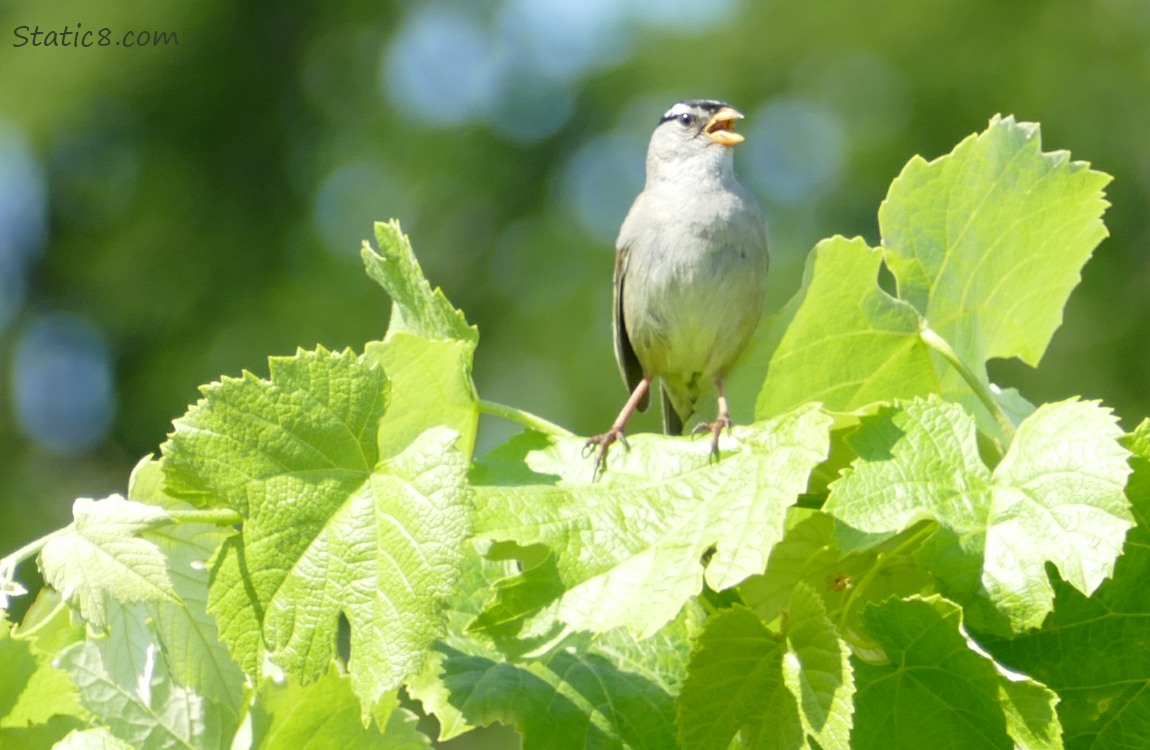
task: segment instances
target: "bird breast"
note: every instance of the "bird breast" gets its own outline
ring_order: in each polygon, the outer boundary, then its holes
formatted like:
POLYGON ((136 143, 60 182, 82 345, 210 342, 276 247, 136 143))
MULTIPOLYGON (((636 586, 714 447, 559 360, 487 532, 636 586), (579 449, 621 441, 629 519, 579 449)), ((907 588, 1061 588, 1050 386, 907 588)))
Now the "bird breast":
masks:
POLYGON ((766 238, 762 214, 756 202, 742 190, 711 191, 678 201, 648 189, 636 202, 621 231, 620 245, 628 247, 623 292, 623 315, 629 339, 644 370, 653 376, 709 380, 728 371, 748 342, 761 315, 767 268, 766 238))

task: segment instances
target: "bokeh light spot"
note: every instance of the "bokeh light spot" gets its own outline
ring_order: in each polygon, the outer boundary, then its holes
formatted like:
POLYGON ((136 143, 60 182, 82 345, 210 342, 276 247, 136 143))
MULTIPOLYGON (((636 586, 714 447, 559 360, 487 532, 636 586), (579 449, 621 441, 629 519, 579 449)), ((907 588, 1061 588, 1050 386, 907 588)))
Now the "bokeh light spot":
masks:
POLYGON ((103 333, 87 320, 70 315, 54 314, 37 318, 26 327, 17 341, 11 376, 14 410, 21 429, 35 443, 50 450, 66 453, 79 453, 91 448, 103 440, 112 423, 116 408, 111 358, 107 341, 103 333))
POLYGON ((543 139, 557 132, 569 118, 574 110, 574 97, 566 86, 536 73, 526 66, 512 65, 507 72, 498 101, 488 108, 485 118, 491 130, 506 140, 517 143, 532 143, 543 139))
POLYGON ((629 0, 632 15, 639 21, 647 24, 663 26, 681 31, 700 32, 714 27, 728 20, 737 6, 736 0, 708 0, 704 2, 697 0, 629 0))
POLYGON ((751 163, 745 171, 752 183, 771 199, 783 203, 795 203, 815 196, 834 187, 840 178, 845 155, 846 139, 840 122, 834 113, 821 105, 796 98, 787 97, 774 100, 748 118, 750 125, 743 156, 751 163))
POLYGON ((533 0, 508 0, 502 7, 497 23, 506 41, 515 52, 518 64, 562 81, 571 81, 588 72, 616 64, 626 57, 625 51, 630 48, 625 5, 617 0, 554 0, 544 3, 533 0))
POLYGON ((581 224, 593 236, 604 243, 613 243, 630 206, 644 186, 646 143, 635 138, 618 135, 609 135, 591 141, 577 152, 565 168, 561 181, 570 193, 565 197, 581 224))
POLYGON ((811 57, 797 76, 804 84, 803 88, 812 92, 817 99, 829 107, 844 121, 850 123, 849 134, 852 148, 863 147, 871 148, 897 139, 908 123, 912 109, 912 97, 910 85, 905 76, 884 59, 868 53, 853 53, 827 61, 824 56, 811 57))
POLYGON ((46 234, 46 191, 43 171, 22 133, 0 121, 0 331, 6 327, 24 300, 27 269, 30 262, 42 252, 46 234))
POLYGON ((440 5, 419 7, 404 22, 385 53, 383 75, 384 93, 393 105, 417 118, 419 123, 446 126, 461 124, 478 117, 498 94, 503 63, 501 50, 476 14, 459 7, 440 5))
POLYGON ((339 167, 326 178, 313 196, 312 227, 331 253, 356 259, 363 239, 371 235, 373 223, 382 216, 403 217, 405 224, 414 225, 415 213, 400 184, 382 164, 366 160, 357 160, 339 167))

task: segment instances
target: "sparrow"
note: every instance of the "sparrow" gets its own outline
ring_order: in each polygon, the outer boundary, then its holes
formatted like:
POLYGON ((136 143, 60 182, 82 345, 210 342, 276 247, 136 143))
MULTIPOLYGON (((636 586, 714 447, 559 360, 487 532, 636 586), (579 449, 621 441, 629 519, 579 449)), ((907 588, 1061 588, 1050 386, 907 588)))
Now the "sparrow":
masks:
POLYGON ((726 103, 696 98, 675 103, 659 121, 651 137, 646 158, 646 183, 622 224, 616 244, 613 303, 613 335, 616 360, 630 396, 609 430, 586 441, 585 454, 596 449, 595 476, 604 469, 609 447, 618 440, 626 446, 625 428, 634 411, 648 408, 652 381, 660 379, 664 433, 679 435, 694 412, 703 389, 713 382, 718 395, 716 420, 698 425, 695 433, 712 433, 711 456, 717 460, 720 433, 733 425, 724 390, 725 377, 749 343, 761 316, 769 263, 766 223, 758 202, 735 177, 732 148, 745 140, 733 127, 744 115, 726 103))

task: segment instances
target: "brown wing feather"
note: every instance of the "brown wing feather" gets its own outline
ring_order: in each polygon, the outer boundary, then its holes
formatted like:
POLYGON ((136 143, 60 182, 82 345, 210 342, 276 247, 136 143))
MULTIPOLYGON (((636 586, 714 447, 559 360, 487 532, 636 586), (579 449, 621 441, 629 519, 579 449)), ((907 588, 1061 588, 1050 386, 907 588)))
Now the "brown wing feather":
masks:
MULTIPOLYGON (((632 392, 644 376, 642 367, 627 334, 624 316, 623 301, 623 292, 625 282, 628 248, 624 247, 617 250, 614 270, 613 323, 613 334, 615 353, 620 372, 629 392, 632 392)), ((639 411, 646 411, 650 402, 649 391, 638 404, 639 411)))

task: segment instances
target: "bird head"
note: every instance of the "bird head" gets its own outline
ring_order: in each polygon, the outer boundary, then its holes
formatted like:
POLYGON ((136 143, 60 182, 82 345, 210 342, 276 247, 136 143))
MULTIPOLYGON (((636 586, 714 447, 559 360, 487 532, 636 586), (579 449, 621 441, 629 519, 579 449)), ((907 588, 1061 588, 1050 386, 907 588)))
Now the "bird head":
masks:
POLYGON ((726 172, 732 168, 731 148, 744 141, 744 137, 733 129, 736 121, 744 118, 741 113, 729 105, 715 100, 692 99, 677 102, 662 116, 652 136, 648 151, 648 174, 679 174, 690 171, 715 169, 726 172))

